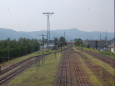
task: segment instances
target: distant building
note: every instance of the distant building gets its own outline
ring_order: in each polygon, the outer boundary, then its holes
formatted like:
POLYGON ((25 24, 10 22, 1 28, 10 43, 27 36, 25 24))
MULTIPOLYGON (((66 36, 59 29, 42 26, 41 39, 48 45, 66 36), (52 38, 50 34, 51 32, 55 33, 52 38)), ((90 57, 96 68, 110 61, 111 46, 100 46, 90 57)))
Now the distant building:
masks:
POLYGON ((111 52, 115 53, 115 47, 113 42, 112 44, 108 45, 108 48, 110 48, 111 52))
POLYGON ((85 47, 95 48, 98 49, 102 49, 107 48, 110 43, 111 45, 111 41, 99 40, 84 40, 83 43, 85 47))
POLYGON ((44 42, 44 48, 47 49, 57 49, 59 47, 57 46, 53 43, 49 43, 48 47, 46 42, 45 44, 44 42))

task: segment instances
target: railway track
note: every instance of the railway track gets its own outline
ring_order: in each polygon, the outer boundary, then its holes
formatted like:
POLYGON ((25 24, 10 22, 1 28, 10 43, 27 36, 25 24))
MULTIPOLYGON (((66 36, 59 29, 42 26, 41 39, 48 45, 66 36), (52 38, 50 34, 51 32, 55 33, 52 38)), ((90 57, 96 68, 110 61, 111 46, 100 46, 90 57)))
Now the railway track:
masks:
POLYGON ((60 66, 57 79, 56 80, 56 85, 54 86, 91 86, 89 83, 87 78, 83 71, 81 66, 80 63, 80 62, 76 56, 75 53, 71 48, 72 47, 68 48, 68 49, 64 51, 60 65, 60 66))
MULTIPOLYGON (((29 58, 16 63, 8 67, 3 69, 3 70, 0 71, 0 76, 10 71, 24 63, 29 61, 30 60, 35 58, 38 57, 43 56, 41 55, 37 55, 39 56, 34 56, 29 58)), ((47 53, 49 54, 45 54, 43 55, 53 54, 51 53, 47 53)), ((59 52, 61 51, 56 51, 59 52)), ((52 52, 54 53, 56 52, 52 52)))
POLYGON ((24 60, 14 64, 0 71, 0 75, 1 75, 7 72, 20 65, 20 64, 24 64, 23 63, 28 61, 36 57, 31 57, 29 58, 24 60))
MULTIPOLYGON (((1 71, 0 78, 0 85, 4 84, 5 83, 10 80, 10 79, 14 77, 18 74, 22 72, 26 69, 33 65, 34 64, 38 62, 40 63, 41 60, 43 62, 45 58, 46 55, 53 54, 51 53, 47 53, 49 54, 40 55, 32 57, 29 58, 24 60, 12 65, 12 66, 9 67, 1 71)), ((59 52, 61 51, 56 51, 59 52)), ((54 51, 53 53, 55 53, 54 51)))
POLYGON ((108 76, 109 79, 110 77, 110 79, 115 81, 115 76, 112 75, 103 68, 100 66, 96 64, 91 64, 91 61, 85 56, 79 52, 78 51, 74 51, 78 54, 79 54, 79 56, 83 58, 85 60, 86 64, 90 69, 92 72, 96 74, 98 78, 102 77, 100 78, 106 81, 108 76), (101 75, 99 74, 102 73, 101 75))
POLYGON ((75 70, 75 74, 79 82, 80 86, 91 86, 89 83, 87 78, 82 68, 80 60, 78 58, 78 56, 77 56, 75 51, 70 51, 73 53, 71 57, 73 57, 74 61, 75 60, 73 64, 73 66, 75 70), (81 85, 81 83, 82 83, 82 84, 81 85))
POLYGON ((95 52, 84 50, 83 49, 84 52, 96 58, 97 58, 102 61, 108 64, 112 67, 115 68, 115 59, 109 57, 95 52))
POLYGON ((3 74, 0 78, 0 85, 1 85, 9 80, 15 76, 23 71, 29 67, 33 64, 34 64, 39 61, 40 61, 41 57, 39 58, 35 58, 21 65, 17 68, 16 68, 11 71, 7 72, 7 74, 3 74))
POLYGON ((64 61, 64 58, 62 58, 60 64, 60 66, 58 74, 59 77, 56 78, 58 78, 58 82, 56 82, 56 85, 58 86, 62 86, 60 85, 62 84, 58 85, 57 84, 60 83, 66 84, 67 80, 67 72, 66 65, 66 61, 64 61), (64 72, 61 72, 62 71, 64 72))

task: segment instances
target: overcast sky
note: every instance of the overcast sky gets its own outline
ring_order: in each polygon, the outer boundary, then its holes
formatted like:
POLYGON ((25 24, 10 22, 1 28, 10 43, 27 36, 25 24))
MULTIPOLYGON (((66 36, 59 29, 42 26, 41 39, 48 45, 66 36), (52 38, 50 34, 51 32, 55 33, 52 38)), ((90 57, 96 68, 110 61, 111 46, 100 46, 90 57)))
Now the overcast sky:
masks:
POLYGON ((7 28, 12 29, 18 31, 33 31, 46 30, 47 28, 47 17, 41 13, 44 12, 54 12, 54 14, 50 16, 50 20, 51 30, 60 29, 65 29, 76 28, 83 31, 103 31, 114 32, 114 0, 0 0, 0 28, 7 28))

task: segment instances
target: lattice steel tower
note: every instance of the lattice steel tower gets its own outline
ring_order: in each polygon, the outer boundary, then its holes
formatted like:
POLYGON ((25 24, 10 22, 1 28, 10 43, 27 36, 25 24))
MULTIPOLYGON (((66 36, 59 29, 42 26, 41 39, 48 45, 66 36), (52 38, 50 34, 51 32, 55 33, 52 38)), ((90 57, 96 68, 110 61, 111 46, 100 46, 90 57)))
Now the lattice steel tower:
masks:
POLYGON ((55 13, 51 12, 43 12, 43 15, 44 13, 47 17, 47 47, 48 47, 50 39, 50 24, 49 17, 53 14, 55 13))

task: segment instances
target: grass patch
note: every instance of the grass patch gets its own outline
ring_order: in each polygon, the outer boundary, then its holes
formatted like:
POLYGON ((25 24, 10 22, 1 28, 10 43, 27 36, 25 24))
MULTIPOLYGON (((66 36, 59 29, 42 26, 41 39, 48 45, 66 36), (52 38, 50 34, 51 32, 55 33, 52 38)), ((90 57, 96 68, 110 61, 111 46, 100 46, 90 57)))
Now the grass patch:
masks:
MULTIPOLYGON (((88 67, 86 64, 84 59, 79 56, 79 59, 84 70, 87 75, 87 76, 89 80, 88 80, 91 85, 92 86, 103 86, 101 81, 99 80, 98 79, 94 73, 93 75, 93 73, 88 67)), ((73 49, 76 51, 79 51, 74 47, 73 49)))
MULTIPOLYGON (((4 63, 4 66, 9 66, 21 61, 25 59, 29 58, 33 56, 39 55, 41 53, 37 51, 37 52, 32 53, 24 56, 18 57, 14 59, 9 61, 8 63, 8 61, 4 63)), ((0 65, 3 66, 2 62, 0 65)))
MULTIPOLYGON (((91 48, 82 47, 83 50, 91 51, 105 55, 110 57, 111 58, 115 58, 115 54, 109 50, 104 50, 102 51, 91 48)), ((81 47, 75 46, 76 48, 81 49, 81 47)))
POLYGON ((106 51, 99 51, 100 54, 106 55, 110 57, 115 59, 115 54, 112 52, 108 50, 104 50, 106 51))
MULTIPOLYGON (((81 53, 89 59, 89 60, 95 64, 99 65, 100 66, 106 70, 108 72, 114 76, 115 76, 115 72, 114 74, 115 70, 115 69, 110 66, 106 63, 105 63, 98 59, 94 57, 93 57, 90 55, 83 52, 81 53)), ((82 51, 75 49, 77 48, 73 48, 79 52, 80 52, 82 51)))
POLYGON ((89 69, 85 63, 84 59, 80 58, 79 58, 81 62, 81 64, 85 72, 86 73, 89 80, 89 84, 90 82, 92 86, 102 86, 102 82, 99 80, 98 79, 96 76, 97 75, 94 75, 92 71, 89 69))
MULTIPOLYGON (((105 86, 106 83, 111 84, 108 86, 114 86, 114 80, 109 79, 111 78, 106 77, 107 81, 104 81, 97 78, 95 74, 93 74, 91 70, 90 70, 86 64, 84 59, 82 58, 80 58, 81 62, 81 64, 83 67, 89 78, 90 83, 94 86, 105 86)), ((110 72, 113 76, 114 74, 114 69, 112 68, 111 70, 111 67, 97 59, 94 58, 82 52, 81 52, 75 48, 74 49, 74 50, 79 52, 83 54, 83 55, 87 57, 87 60, 88 58, 91 64, 90 65, 96 64, 102 67, 107 71, 109 71, 109 74, 110 72)), ((103 74, 101 70, 100 72, 99 72, 101 77, 103 77, 103 74)))
POLYGON ((92 48, 88 48, 84 47, 75 46, 76 48, 81 49, 82 48, 84 50, 91 51, 98 52, 98 50, 92 48))
POLYGON ((113 68, 106 63, 103 62, 98 59, 91 56, 85 53, 82 54, 88 57, 87 58, 91 60, 92 62, 100 66, 106 70, 108 72, 114 76, 115 76, 114 72, 115 72, 114 68, 113 68))
POLYGON ((62 54, 60 53, 59 53, 56 55, 56 59, 54 56, 54 54, 53 54, 46 56, 45 61, 45 63, 44 64, 39 66, 39 63, 35 64, 35 65, 24 72, 20 75, 16 77, 10 82, 5 86, 52 86, 54 85, 54 81, 56 76, 56 72, 58 71, 58 67, 60 60, 62 54))
MULTIPOLYGON (((20 57, 18 57, 9 61, 4 62, 4 66, 2 62, 1 64, 0 64, 2 68, 5 67, 4 68, 14 64, 21 61, 31 57, 34 56, 41 55, 42 53, 42 51, 36 51, 38 52, 34 52, 20 57)), ((44 49, 44 54, 45 54, 58 51, 60 49, 56 50, 52 50, 44 49)))

